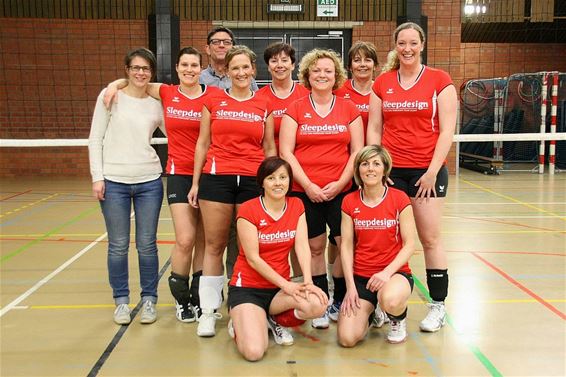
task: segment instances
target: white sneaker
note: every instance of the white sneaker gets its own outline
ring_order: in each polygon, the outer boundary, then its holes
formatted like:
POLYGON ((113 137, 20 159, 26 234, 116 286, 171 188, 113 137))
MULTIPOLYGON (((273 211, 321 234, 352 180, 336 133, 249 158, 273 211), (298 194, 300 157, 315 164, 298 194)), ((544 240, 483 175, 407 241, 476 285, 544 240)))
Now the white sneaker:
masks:
POLYGON ((400 321, 392 320, 390 322, 390 327, 389 331, 387 335, 387 341, 394 344, 397 343, 401 343, 405 341, 407 337, 406 323, 406 319, 400 321))
POLYGON ((228 323, 227 329, 228 327, 228 332, 229 336, 233 339, 235 339, 235 332, 233 326, 233 322, 231 318, 228 323))
POLYGON ((195 321, 196 319, 195 311, 194 311, 192 306, 190 303, 186 304, 180 304, 179 302, 175 301, 176 311, 176 318, 180 321, 186 323, 191 323, 195 321))
POLYGON ((374 317, 372 321, 371 325, 376 328, 381 328, 385 323, 389 323, 390 322, 389 318, 385 312, 381 309, 379 305, 378 304, 374 312, 374 317))
POLYGON ((294 341, 293 337, 286 327, 284 327, 275 322, 271 317, 272 316, 267 316, 267 324, 269 329, 273 334, 275 342, 279 345, 283 345, 287 346, 292 345, 294 341))
POLYGON ((329 326, 329 318, 327 312, 326 312, 319 318, 313 319, 311 323, 311 327, 318 329, 327 329, 329 326))
POLYGON ((445 325, 446 321, 446 314, 444 302, 436 302, 434 301, 428 304, 429 311, 426 317, 421 321, 420 326, 421 331, 428 332, 434 332, 438 331, 441 327, 445 325))
POLYGON ((198 320, 199 324, 197 330, 197 335, 203 337, 211 337, 215 336, 215 326, 216 320, 222 318, 222 314, 210 309, 202 309, 202 313, 198 320))
POLYGON ((122 325, 126 325, 130 323, 131 321, 131 312, 129 307, 128 304, 121 304, 117 305, 113 315, 113 319, 116 324, 122 325))
POLYGON ((334 322, 338 322, 340 312, 341 302, 336 302, 334 301, 327 309, 327 314, 330 319, 334 322))
POLYGON ((148 300, 144 301, 141 312, 140 319, 140 323, 145 324, 150 324, 155 322, 157 318, 157 312, 156 308, 155 303, 152 302, 148 300))

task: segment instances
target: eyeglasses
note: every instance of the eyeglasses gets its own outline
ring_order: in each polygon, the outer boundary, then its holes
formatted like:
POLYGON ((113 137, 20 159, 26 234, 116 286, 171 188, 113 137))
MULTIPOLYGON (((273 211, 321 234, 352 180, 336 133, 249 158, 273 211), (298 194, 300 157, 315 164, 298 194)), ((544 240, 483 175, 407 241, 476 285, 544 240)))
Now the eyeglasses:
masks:
POLYGON ((225 46, 231 46, 233 45, 233 41, 230 39, 211 39, 209 43, 210 44, 216 46, 220 46, 218 45, 222 44, 225 46))
POLYGON ((151 72, 151 68, 148 66, 139 66, 135 65, 133 66, 129 66, 128 69, 134 73, 142 71, 144 73, 149 73, 151 72))

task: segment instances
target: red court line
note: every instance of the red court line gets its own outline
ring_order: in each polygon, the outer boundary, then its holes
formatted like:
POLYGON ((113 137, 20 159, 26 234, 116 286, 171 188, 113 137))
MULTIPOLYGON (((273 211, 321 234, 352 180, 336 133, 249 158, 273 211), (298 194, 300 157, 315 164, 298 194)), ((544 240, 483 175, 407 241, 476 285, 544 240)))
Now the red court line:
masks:
POLYGON ((562 253, 556 253, 538 252, 534 252, 512 251, 481 251, 475 252, 464 250, 447 250, 447 252, 454 253, 467 253, 494 254, 508 254, 525 255, 548 256, 555 256, 566 257, 566 254, 562 253))
POLYGON ((563 319, 566 320, 566 314, 565 314, 552 305, 530 290, 514 279, 509 275, 474 252, 471 254, 480 260, 492 269, 501 275, 510 282, 533 298, 563 319))
POLYGON ((15 194, 5 198, 0 199, 0 201, 4 201, 21 195, 28 193, 32 191, 32 189, 29 189, 29 190, 15 194))
POLYGON ((459 216, 454 216, 454 217, 462 219, 479 221, 484 222, 488 222, 506 225, 521 227, 537 230, 550 231, 554 232, 555 231, 561 231, 554 229, 546 228, 531 226, 529 225, 516 222, 511 222, 502 220, 484 219, 475 217, 459 216))
MULTIPOLYGON (((40 242, 64 242, 85 243, 89 243, 94 241, 91 239, 69 239, 62 238, 58 239, 44 239, 40 242)), ((34 241, 38 238, 10 238, 0 237, 0 241, 34 241)), ((157 240, 157 244, 164 244, 166 245, 175 244, 175 241, 157 240)), ((107 240, 102 240, 98 243, 107 243, 107 240)), ((135 244, 135 241, 130 241, 130 244, 135 244)))

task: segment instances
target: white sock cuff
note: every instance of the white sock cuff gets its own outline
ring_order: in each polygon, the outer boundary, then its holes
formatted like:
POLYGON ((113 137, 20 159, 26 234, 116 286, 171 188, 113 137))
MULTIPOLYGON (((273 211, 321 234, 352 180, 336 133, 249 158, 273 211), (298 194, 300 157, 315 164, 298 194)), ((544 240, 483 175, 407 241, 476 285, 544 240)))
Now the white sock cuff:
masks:
POLYGON ((200 280, 199 289, 199 293, 201 309, 214 310, 219 309, 222 303, 222 296, 221 292, 224 285, 224 276, 201 276, 200 280))

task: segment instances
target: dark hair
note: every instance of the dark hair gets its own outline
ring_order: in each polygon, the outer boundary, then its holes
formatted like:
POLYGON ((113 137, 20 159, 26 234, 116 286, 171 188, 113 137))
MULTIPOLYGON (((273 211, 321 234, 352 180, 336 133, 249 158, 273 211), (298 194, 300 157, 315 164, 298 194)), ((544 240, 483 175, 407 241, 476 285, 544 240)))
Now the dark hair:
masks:
POLYGON ((131 61, 136 57, 140 57, 144 59, 149 63, 151 71, 153 77, 156 71, 156 58, 153 52, 146 48, 139 48, 132 50, 127 53, 124 59, 124 63, 126 67, 130 67, 131 61))
POLYGON ((269 64, 269 60, 273 57, 283 53, 288 56, 291 60, 294 65, 296 61, 295 53, 295 49, 290 45, 286 43, 280 42, 276 42, 269 45, 264 51, 264 60, 266 64, 269 64))
POLYGON ((182 56, 186 54, 189 55, 194 55, 198 56, 199 60, 199 63, 202 67, 202 54, 196 48, 190 47, 186 47, 182 49, 181 49, 178 54, 176 64, 178 65, 182 56))
POLYGON ((214 34, 221 32, 226 32, 224 33, 230 34, 229 35, 235 45, 235 38, 233 33, 229 28, 222 26, 218 26, 216 27, 215 27, 208 33, 207 38, 207 45, 210 45, 211 41, 211 39, 213 39, 214 34))
POLYGON ((265 158, 258 168, 257 173, 256 180, 261 191, 261 195, 264 195, 263 182, 265 178, 274 173, 278 169, 283 165, 287 171, 289 178, 289 186, 286 195, 288 195, 291 190, 293 182, 293 173, 291 167, 288 162, 276 156, 274 156, 265 158))
POLYGON ((352 62, 357 55, 364 56, 374 61, 375 69, 378 65, 379 64, 378 60, 376 47, 373 43, 369 42, 362 41, 358 41, 351 47, 348 53, 348 68, 350 68, 351 70, 352 62))

